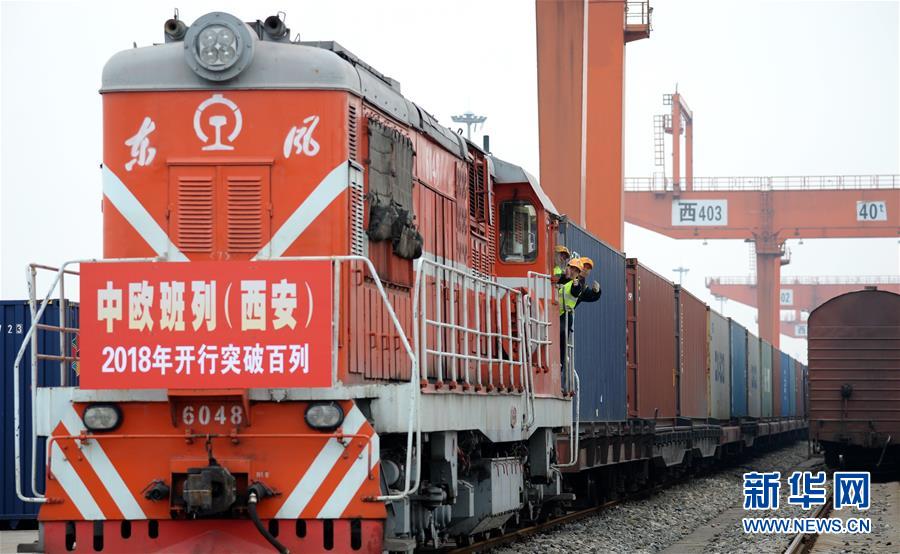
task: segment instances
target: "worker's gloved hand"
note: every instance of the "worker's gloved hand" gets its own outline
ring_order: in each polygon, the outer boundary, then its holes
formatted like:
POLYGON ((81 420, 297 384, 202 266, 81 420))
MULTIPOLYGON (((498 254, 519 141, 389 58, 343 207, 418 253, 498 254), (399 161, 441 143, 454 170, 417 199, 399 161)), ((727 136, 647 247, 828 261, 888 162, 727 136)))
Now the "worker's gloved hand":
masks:
POLYGON ((593 292, 598 293, 600 292, 600 285, 598 282, 594 281, 591 287, 593 291, 593 292))

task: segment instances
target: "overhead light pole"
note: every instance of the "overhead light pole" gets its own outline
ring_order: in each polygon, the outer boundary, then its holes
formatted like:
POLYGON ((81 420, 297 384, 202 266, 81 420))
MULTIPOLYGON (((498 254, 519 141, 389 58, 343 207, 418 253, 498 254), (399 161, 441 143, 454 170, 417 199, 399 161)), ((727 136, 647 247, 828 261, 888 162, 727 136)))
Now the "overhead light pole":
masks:
POLYGON ((485 116, 477 115, 470 111, 468 111, 461 115, 455 115, 451 116, 452 121, 456 123, 462 123, 466 125, 466 135, 468 140, 471 141, 471 130, 474 125, 476 130, 486 121, 487 117, 485 116))

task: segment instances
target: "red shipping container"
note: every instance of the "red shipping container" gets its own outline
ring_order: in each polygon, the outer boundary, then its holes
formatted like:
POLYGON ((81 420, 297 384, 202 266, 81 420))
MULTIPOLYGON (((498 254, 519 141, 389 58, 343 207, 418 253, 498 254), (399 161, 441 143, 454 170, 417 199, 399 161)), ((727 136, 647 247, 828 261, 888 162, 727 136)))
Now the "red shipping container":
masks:
POLYGON ((708 325, 708 308, 705 303, 681 287, 676 285, 675 290, 677 305, 677 353, 678 371, 675 378, 678 385, 677 410, 679 417, 706 419, 708 412, 708 396, 707 367, 709 358, 708 325))
POLYGON ((639 263, 636 259, 628 259, 626 263, 627 309, 626 319, 627 337, 627 392, 629 416, 649 419, 658 418, 673 418, 677 416, 676 397, 676 317, 674 284, 639 263))

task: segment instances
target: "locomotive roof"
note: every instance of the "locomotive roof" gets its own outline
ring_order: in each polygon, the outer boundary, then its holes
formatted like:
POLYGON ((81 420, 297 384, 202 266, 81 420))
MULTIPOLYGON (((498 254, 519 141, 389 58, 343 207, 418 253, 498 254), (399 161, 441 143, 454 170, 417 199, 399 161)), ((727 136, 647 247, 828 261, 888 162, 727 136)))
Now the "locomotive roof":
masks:
MULTIPOLYGON (((331 90, 346 91, 362 98, 399 121, 424 133, 447 150, 462 159, 467 159, 469 147, 479 148, 448 128, 441 125, 434 116, 402 95, 399 82, 381 73, 335 41, 293 42, 288 41, 258 40, 256 35, 252 62, 240 73, 228 81, 212 82, 195 73, 185 61, 183 41, 175 41, 124 50, 113 55, 104 66, 100 93, 147 91, 296 89, 331 90)), ((491 156, 491 173, 498 183, 529 182, 547 209, 558 213, 534 177, 520 167, 491 156)))
POLYGON ((552 201, 543 190, 536 178, 520 166, 507 162, 493 156, 491 156, 492 168, 492 174, 496 183, 529 183, 545 209, 554 214, 559 215, 560 213, 556 208, 552 201))
POLYGON ((432 115, 403 96, 398 82, 380 73, 334 41, 298 43, 256 40, 253 61, 239 75, 225 82, 210 82, 194 72, 184 61, 184 45, 181 41, 124 50, 112 56, 103 68, 101 92, 203 90, 296 89, 342 90, 363 98, 399 121, 424 132, 443 147, 461 158, 465 158, 467 150, 464 139, 439 123, 432 115))

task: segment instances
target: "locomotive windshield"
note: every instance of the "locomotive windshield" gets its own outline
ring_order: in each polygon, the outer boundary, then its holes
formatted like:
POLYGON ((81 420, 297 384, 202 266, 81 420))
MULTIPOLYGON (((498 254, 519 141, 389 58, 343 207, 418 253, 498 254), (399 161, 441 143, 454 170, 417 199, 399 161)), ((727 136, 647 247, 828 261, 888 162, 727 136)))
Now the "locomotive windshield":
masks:
POLYGON ((503 202, 500 207, 500 257, 503 262, 533 262, 537 255, 537 218, 536 211, 532 203, 528 201, 517 200, 503 202))

